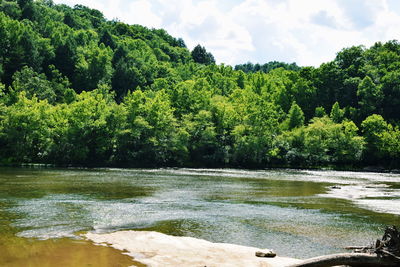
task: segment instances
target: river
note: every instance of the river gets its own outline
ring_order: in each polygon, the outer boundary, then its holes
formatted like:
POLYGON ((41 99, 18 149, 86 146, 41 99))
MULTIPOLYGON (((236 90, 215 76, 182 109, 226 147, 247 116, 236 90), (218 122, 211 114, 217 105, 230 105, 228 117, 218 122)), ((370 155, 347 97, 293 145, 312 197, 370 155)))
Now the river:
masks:
MULTIPOLYGON (((156 231, 171 235, 195 237, 215 242, 221 242, 273 249, 281 256, 305 258, 326 254, 342 252, 346 245, 369 245, 382 235, 385 225, 393 224, 400 225, 400 175, 378 173, 298 170, 262 170, 258 171, 227 169, 45 169, 23 168, 0 168, 0 231, 2 238, 1 250, 7 252, 0 255, 0 263, 11 263, 24 259, 14 256, 25 250, 37 245, 46 251, 58 245, 60 250, 67 247, 83 251, 81 257, 99 251, 85 252, 90 245, 76 238, 80 233, 90 231, 102 233, 128 229, 156 231)), ((105 251, 103 267, 114 257, 119 256, 105 251)), ((37 266, 44 266, 39 257, 37 266)), ((77 260, 82 265, 87 264, 77 260)))

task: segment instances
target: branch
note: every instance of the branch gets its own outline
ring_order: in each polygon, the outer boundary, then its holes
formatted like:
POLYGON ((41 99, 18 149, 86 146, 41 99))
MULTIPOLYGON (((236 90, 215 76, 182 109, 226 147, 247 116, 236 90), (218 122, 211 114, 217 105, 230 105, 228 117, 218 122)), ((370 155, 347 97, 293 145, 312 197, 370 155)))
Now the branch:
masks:
POLYGON ((293 265, 288 266, 291 267, 324 267, 340 265, 361 266, 374 266, 379 267, 383 266, 388 267, 394 267, 400 265, 400 261, 395 258, 389 257, 382 257, 375 254, 359 253, 343 253, 341 254, 335 254, 317 257, 305 260, 303 262, 293 265))

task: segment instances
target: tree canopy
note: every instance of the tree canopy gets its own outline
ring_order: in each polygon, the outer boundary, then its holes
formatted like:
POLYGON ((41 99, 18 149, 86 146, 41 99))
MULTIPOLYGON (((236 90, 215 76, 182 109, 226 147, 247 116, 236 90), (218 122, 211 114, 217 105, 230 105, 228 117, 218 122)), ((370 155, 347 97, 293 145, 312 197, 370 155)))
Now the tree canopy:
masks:
POLYGON ((261 168, 273 166, 349 166, 382 165, 389 168, 399 168, 400 158, 400 43, 395 40, 384 43, 377 42, 371 47, 356 46, 342 49, 333 61, 324 63, 317 67, 300 67, 295 63, 271 62, 263 64, 245 63, 234 67, 216 63, 213 55, 199 44, 190 51, 181 38, 175 38, 162 29, 151 29, 138 25, 130 25, 114 20, 107 20, 101 12, 81 5, 71 6, 54 4, 51 0, 42 1, 22 0, 15 1, 1 0, 0 5, 0 164, 45 163, 64 165, 110 166, 199 166, 261 168))

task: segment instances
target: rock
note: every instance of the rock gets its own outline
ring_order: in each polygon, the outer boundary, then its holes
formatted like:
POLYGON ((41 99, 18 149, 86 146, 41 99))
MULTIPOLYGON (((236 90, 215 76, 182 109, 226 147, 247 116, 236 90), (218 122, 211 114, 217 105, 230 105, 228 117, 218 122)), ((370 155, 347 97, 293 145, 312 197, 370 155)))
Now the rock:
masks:
POLYGON ((263 251, 257 251, 255 254, 255 256, 260 257, 267 257, 271 258, 276 256, 276 253, 272 250, 267 250, 263 251))
POLYGON ((337 185, 333 185, 335 186, 332 186, 329 188, 334 189, 341 189, 341 187, 337 185))

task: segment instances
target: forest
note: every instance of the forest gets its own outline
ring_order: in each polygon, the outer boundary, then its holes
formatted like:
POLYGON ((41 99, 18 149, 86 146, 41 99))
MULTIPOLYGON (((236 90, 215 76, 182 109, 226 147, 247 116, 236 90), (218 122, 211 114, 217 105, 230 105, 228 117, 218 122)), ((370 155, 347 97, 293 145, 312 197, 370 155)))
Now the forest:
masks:
POLYGON ((99 166, 144 167, 162 166, 263 168, 276 167, 321 167, 356 168, 375 165, 394 170, 400 167, 400 43, 395 40, 384 43, 378 42, 371 47, 357 46, 341 49, 333 61, 322 64, 318 67, 301 67, 294 63, 272 62, 261 64, 247 63, 235 66, 216 64, 213 55, 200 45, 189 51, 183 39, 170 36, 165 30, 148 28, 138 25, 128 25, 117 20, 107 20, 100 11, 80 5, 71 6, 54 4, 51 0, 26 0, 10 1, 0 0, 0 165, 16 165, 24 163, 39 163, 63 166, 99 166))

